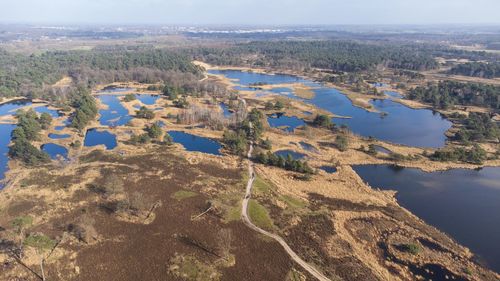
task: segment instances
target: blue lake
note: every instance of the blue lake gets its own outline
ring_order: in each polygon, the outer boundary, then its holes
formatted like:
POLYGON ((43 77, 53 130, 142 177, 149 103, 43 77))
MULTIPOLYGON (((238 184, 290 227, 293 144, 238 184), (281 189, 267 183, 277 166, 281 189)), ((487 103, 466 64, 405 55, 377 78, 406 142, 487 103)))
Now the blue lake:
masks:
POLYGON ((98 92, 107 93, 115 93, 126 92, 136 90, 133 88, 122 87, 112 86, 107 86, 100 91, 98 92))
POLYGON ((400 93, 392 91, 386 91, 383 93, 390 97, 395 98, 401 99, 404 98, 403 95, 400 94, 400 93))
POLYGON ((60 131, 64 129, 65 128, 67 127, 65 126, 55 126, 55 128, 54 126, 55 130, 60 131))
POLYGON ((166 127, 166 125, 164 121, 157 121, 159 122, 155 122, 162 128, 166 127))
POLYGON ((201 152, 214 155, 222 155, 219 150, 222 148, 221 144, 216 141, 212 140, 208 138, 198 136, 186 133, 179 131, 168 131, 168 133, 172 138, 174 142, 179 143, 184 146, 187 151, 192 151, 201 152))
POLYGON ((300 145, 304 150, 313 152, 317 152, 317 149, 312 145, 308 143, 302 141, 298 143, 300 144, 300 145))
POLYGON ((336 173, 337 172, 337 168, 332 166, 322 166, 318 168, 330 174, 336 173))
POLYGON ((84 141, 84 146, 89 147, 91 147, 101 145, 105 145, 107 150, 111 150, 117 146, 117 142, 116 137, 115 135, 107 131, 99 131, 95 129, 91 129, 87 130, 86 135, 84 141))
POLYGON ((48 135, 49 138, 54 139, 66 139, 70 137, 72 135, 68 134, 56 134, 52 133, 48 135))
MULTIPOLYGON (((0 181, 4 179, 8 166, 9 157, 8 156, 9 146, 11 139, 11 132, 15 129, 16 125, 12 124, 0 124, 0 181)), ((23 107, 32 105, 32 101, 25 99, 21 100, 18 100, 2 104, 0 104, 0 116, 14 115, 18 109, 20 109, 23 107)), ((54 116, 53 113, 58 115, 56 110, 50 110, 45 106, 41 106, 36 108, 36 112, 47 112, 54 116)), ((3 188, 3 184, 0 182, 0 189, 3 188)))
POLYGON ((269 117, 268 115, 267 120, 269 124, 272 128, 279 128, 283 127, 284 129, 283 130, 288 132, 292 132, 298 127, 305 125, 305 122, 301 119, 294 116, 290 117, 282 114, 275 114, 270 116, 269 117))
POLYGON ((386 154, 390 154, 393 152, 389 150, 384 147, 378 145, 374 145, 376 151, 382 153, 386 154))
POLYGON ((107 109, 99 111, 100 117, 99 121, 101 125, 113 127, 116 126, 121 126, 126 124, 133 118, 129 114, 128 110, 122 105, 120 100, 120 96, 114 95, 101 95, 97 97, 103 104, 107 105, 107 109))
POLYGON ((67 159, 68 157, 68 150, 63 146, 51 143, 49 143, 41 146, 41 150, 47 153, 51 158, 52 159, 57 159, 60 157, 64 157, 62 158, 67 159))
POLYGON ((233 114, 234 113, 230 111, 228 106, 226 104, 222 103, 220 103, 221 109, 222 107, 224 117, 228 118, 232 116, 233 114))
MULTIPOLYGON (((20 99, 22 100, 17 100, 10 102, 2 104, 0 104, 0 116, 13 115, 17 112, 16 111, 25 107, 33 105, 33 104, 30 100, 24 99, 20 99)), ((56 117, 60 116, 59 112, 56 110, 50 109, 46 106, 42 105, 34 108, 35 112, 40 113, 49 113, 52 117, 56 117)))
POLYGON ((15 100, 17 101, 7 102, 9 103, 0 104, 0 116, 13 115, 14 115, 17 110, 23 107, 28 106, 32 104, 31 101, 27 100, 15 100))
POLYGON ((292 95, 293 93, 293 89, 284 87, 278 87, 276 88, 272 88, 270 91, 270 92, 283 95, 292 95))
POLYGON ((292 94, 287 95, 338 115, 353 118, 334 118, 334 122, 339 125, 345 124, 355 133, 367 137, 371 136, 385 141, 412 146, 437 148, 445 145, 446 139, 445 132, 453 125, 439 114, 427 109, 412 109, 403 105, 390 100, 372 100, 373 107, 388 114, 384 116, 379 113, 373 113, 353 105, 351 101, 337 89, 327 87, 319 83, 288 75, 272 75, 231 70, 208 71, 213 74, 220 74, 232 79, 236 79, 244 88, 252 83, 262 82, 270 84, 292 83, 299 82, 312 87, 315 94, 314 99, 302 99, 292 94))
POLYGON ((11 140, 11 133, 14 129, 16 127, 15 125, 5 124, 0 124, 0 189, 4 188, 3 187, 3 183, 1 182, 4 178, 8 167, 8 162, 9 158, 7 154, 8 154, 9 148, 9 144, 11 140))
POLYGON ((373 86, 378 88, 379 87, 385 87, 388 85, 380 82, 374 82, 376 83, 372 83, 373 86))
POLYGON ((442 172, 427 173, 417 169, 400 168, 388 165, 366 165, 352 167, 359 176, 373 187, 397 191, 396 198, 401 205, 430 224, 449 234, 459 242, 468 247, 493 269, 500 273, 500 168, 485 168, 481 170, 475 170, 455 169, 442 172))
MULTIPOLYGON (((255 88, 249 85, 259 83, 270 84, 282 84, 302 82, 307 82, 307 81, 298 77, 287 75, 277 74, 273 75, 269 74, 263 74, 251 72, 247 72, 238 70, 209 70, 208 73, 216 75, 222 75, 230 79, 235 79, 237 84, 240 84, 241 86, 237 86, 236 90, 246 90, 255 91, 259 90, 257 85, 255 88)), ((284 91, 289 91, 290 89, 284 91)))
POLYGON ((57 110, 50 109, 46 106, 39 106, 41 107, 36 107, 35 110, 36 112, 41 114, 42 113, 47 113, 53 117, 53 118, 61 116, 57 110))
POLYGON ((137 94, 135 95, 138 100, 145 105, 151 105, 155 104, 160 97, 159 95, 143 94, 137 94))
POLYGON ((279 150, 281 151, 276 151, 274 154, 278 156, 284 157, 286 159, 288 156, 289 154, 293 159, 297 160, 305 158, 306 156, 305 154, 301 153, 291 150, 279 150))

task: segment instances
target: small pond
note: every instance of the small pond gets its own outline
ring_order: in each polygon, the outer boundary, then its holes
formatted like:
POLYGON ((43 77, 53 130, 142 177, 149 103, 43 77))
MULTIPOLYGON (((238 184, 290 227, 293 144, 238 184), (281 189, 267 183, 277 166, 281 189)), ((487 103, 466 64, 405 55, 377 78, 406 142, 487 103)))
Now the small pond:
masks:
POLYGON ((13 115, 15 114, 17 110, 23 107, 28 106, 32 104, 30 100, 24 99, 20 99, 22 100, 17 100, 6 103, 0 104, 0 116, 13 115))
POLYGON ((226 104, 222 103, 220 103, 221 108, 223 111, 223 116, 226 118, 230 118, 234 114, 229 108, 226 104))
POLYGON ((58 134, 50 133, 48 136, 49 138, 54 139, 66 139, 70 137, 72 135, 68 134, 58 134))
POLYGON ((136 97, 142 104, 147 105, 154 105, 160 97, 159 95, 143 94, 136 94, 136 97))
POLYGON ((304 158, 308 155, 291 150, 279 150, 281 151, 276 151, 274 154, 278 156, 284 157, 286 159, 288 156, 289 155, 295 160, 305 159, 304 158))
POLYGON ((121 126, 126 124, 133 118, 129 114, 128 110, 121 104, 120 96, 114 95, 101 95, 96 97, 104 104, 109 108, 99 111, 100 117, 99 121, 101 125, 106 126, 114 127, 115 126, 121 126))
POLYGON ((51 158, 52 159, 57 159, 60 157, 64 157, 62 158, 67 159, 68 157, 68 150, 63 146, 51 143, 48 143, 41 146, 41 150, 47 153, 51 158))
POLYGON ((302 141, 298 143, 300 144, 300 145, 304 150, 312 152, 317 152, 317 149, 312 145, 308 143, 302 141))
POLYGON ((0 124, 0 189, 2 189, 3 187, 2 179, 3 180, 5 176, 5 172, 7 171, 9 158, 8 156, 9 146, 11 139, 11 133, 14 129, 16 127, 15 125, 7 124, 0 124))
POLYGON ((107 131, 100 131, 96 129, 88 129, 84 141, 84 146, 89 147, 91 147, 101 145, 105 145, 106 149, 110 150, 114 149, 117 145, 117 141, 115 135, 107 131))
POLYGON ((301 119, 294 116, 290 117, 282 114, 274 114, 267 117, 267 120, 269 124, 272 128, 281 128, 285 131, 290 132, 292 132, 298 127, 305 125, 305 121, 301 119))
POLYGON ((220 151, 222 147, 220 143, 211 139, 194 135, 179 131, 168 131, 168 133, 172 138, 174 142, 179 143, 188 151, 201 152, 214 155, 222 155, 220 151))
POLYGON ((319 168, 319 169, 324 171, 330 174, 336 173, 337 172, 337 168, 332 166, 322 166, 320 167, 319 168))
POLYGON ((98 92, 105 93, 116 93, 127 92, 135 90, 134 88, 123 87, 115 86, 107 86, 100 91, 98 92))
POLYGON ((400 99, 405 98, 400 93, 393 91, 384 91, 384 94, 390 97, 400 99))

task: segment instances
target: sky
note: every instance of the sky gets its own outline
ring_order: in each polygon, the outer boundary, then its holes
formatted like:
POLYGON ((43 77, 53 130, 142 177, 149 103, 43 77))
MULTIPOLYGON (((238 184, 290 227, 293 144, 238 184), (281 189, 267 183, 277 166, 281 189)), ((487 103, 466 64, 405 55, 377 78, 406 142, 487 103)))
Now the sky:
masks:
POLYGON ((368 25, 373 24, 452 24, 456 23, 479 24, 500 24, 500 0, 0 0, 0 22, 5 23, 110 24, 225 24, 272 25, 281 24, 285 25, 350 24, 368 25))

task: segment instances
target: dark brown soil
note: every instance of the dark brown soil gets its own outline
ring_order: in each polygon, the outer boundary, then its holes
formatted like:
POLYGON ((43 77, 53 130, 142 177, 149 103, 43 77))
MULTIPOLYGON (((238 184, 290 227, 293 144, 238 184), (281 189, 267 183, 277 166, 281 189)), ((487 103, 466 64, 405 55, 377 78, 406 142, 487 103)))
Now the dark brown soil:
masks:
MULTIPOLYGON (((209 195, 204 195, 192 181, 199 179, 214 178, 225 184, 241 184, 241 169, 225 169, 214 163, 190 165, 183 159, 171 153, 155 151, 154 153, 125 158, 116 158, 97 151, 83 158, 86 163, 97 161, 103 162, 101 169, 107 173, 101 178, 96 180, 94 184, 99 185, 110 173, 125 177, 125 189, 126 193, 139 192, 148 196, 150 202, 161 202, 161 206, 154 210, 155 220, 149 224, 127 222, 118 219, 117 215, 104 206, 102 196, 88 188, 78 190, 71 201, 89 203, 38 226, 32 230, 40 231, 53 238, 60 237, 69 224, 73 223, 84 213, 90 214, 95 220, 94 226, 101 238, 98 243, 91 245, 83 243, 61 243, 60 247, 78 253, 75 263, 80 268, 80 274, 72 280, 134 280, 178 280, 169 271, 170 262, 176 254, 194 255, 197 259, 206 264, 212 264, 221 259, 217 256, 218 248, 217 240, 220 229, 230 229, 233 237, 231 253, 235 256, 236 264, 230 267, 219 266, 218 270, 222 273, 222 280, 285 280, 287 274, 295 265, 278 243, 270 242, 257 234, 240 222, 225 223, 218 217, 210 214, 197 221, 192 221, 191 217, 200 213, 206 208, 209 195), (170 196, 180 189, 193 189, 200 195, 178 201, 170 196), (178 237, 186 237, 210 249, 214 249, 212 253, 185 241, 178 237), (168 175, 169 179, 162 179, 155 174, 168 175), (113 167, 106 167, 106 162, 113 163, 113 167), (137 178, 139 174, 151 174, 137 178), (116 166, 117 163, 130 166, 116 166)), ((74 268, 62 261, 55 265, 47 265, 47 273, 51 280, 68 280, 65 276, 74 275, 74 268)), ((26 212, 33 207, 24 204, 12 206, 13 211, 26 212)))

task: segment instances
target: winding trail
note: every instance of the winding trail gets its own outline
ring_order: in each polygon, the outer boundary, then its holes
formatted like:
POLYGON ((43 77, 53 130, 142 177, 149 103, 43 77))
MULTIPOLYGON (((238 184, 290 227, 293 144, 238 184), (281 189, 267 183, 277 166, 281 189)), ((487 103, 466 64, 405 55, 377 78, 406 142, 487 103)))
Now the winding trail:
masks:
POLYGON ((318 270, 314 267, 306 262, 297 255, 290 247, 285 241, 284 239, 277 235, 271 233, 265 230, 260 228, 251 222, 248 213, 248 205, 251 198, 251 194, 253 185, 255 178, 254 165, 252 161, 250 160, 253 152, 253 142, 251 142, 249 150, 247 155, 249 163, 248 167, 249 179, 247 183, 245 196, 243 200, 242 207, 242 218, 244 223, 253 230, 273 239, 279 243, 284 249, 291 258, 305 270, 316 278, 321 281, 332 281, 318 270))

